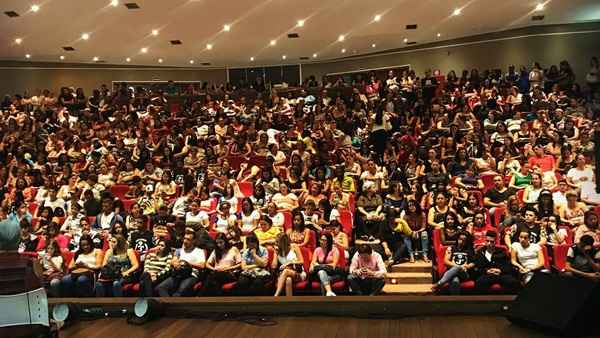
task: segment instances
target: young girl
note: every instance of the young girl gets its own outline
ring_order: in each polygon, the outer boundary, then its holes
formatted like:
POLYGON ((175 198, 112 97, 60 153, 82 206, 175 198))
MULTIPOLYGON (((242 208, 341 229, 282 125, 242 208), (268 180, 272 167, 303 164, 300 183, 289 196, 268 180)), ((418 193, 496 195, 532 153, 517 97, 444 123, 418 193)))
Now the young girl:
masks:
POLYGON ((58 297, 60 296, 60 287, 61 279, 65 273, 64 262, 57 240, 51 240, 48 244, 44 253, 40 253, 40 263, 42 268, 43 280, 44 284, 48 287, 48 291, 51 296, 58 297))

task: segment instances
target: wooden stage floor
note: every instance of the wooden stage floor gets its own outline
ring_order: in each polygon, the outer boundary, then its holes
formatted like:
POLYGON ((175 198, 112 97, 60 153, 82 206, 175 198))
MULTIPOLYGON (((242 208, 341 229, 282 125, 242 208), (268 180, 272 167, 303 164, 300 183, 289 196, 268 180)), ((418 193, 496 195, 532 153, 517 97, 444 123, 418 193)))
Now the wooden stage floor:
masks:
POLYGON ((125 318, 106 318, 93 321, 75 323, 59 333, 61 338, 81 337, 92 338, 179 338, 201 337, 230 338, 352 338, 356 337, 365 338, 404 338, 511 338, 548 337, 533 331, 514 326, 502 317, 483 316, 426 316, 395 319, 369 319, 326 317, 268 317, 276 325, 263 327, 251 325, 237 321, 215 321, 204 319, 185 319, 165 318, 137 326, 127 324, 125 318))

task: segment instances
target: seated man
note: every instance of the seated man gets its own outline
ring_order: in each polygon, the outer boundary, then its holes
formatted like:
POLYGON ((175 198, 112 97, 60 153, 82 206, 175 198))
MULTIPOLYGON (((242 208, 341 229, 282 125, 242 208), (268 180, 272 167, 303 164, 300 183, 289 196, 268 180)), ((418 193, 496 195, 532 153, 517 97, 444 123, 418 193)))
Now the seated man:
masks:
POLYGON ((576 277, 590 279, 596 282, 600 282, 600 251, 593 248, 594 241, 593 237, 589 235, 583 235, 578 243, 569 248, 567 255, 567 260, 565 270, 565 274, 576 277))
POLYGON ((194 234, 191 230, 185 232, 182 248, 176 250, 174 257, 171 263, 173 270, 171 276, 158 285, 157 289, 159 296, 163 297, 172 296, 180 296, 189 295, 193 287, 200 279, 201 270, 205 269, 206 256, 203 250, 194 246, 194 234))
POLYGON ((377 295, 385 285, 385 281, 384 279, 386 271, 382 256, 376 252, 374 252, 370 246, 363 244, 358 246, 357 253, 353 256, 350 267, 348 279, 352 293, 359 295, 377 295))
POLYGON ((513 269, 507 254, 503 248, 496 247, 497 234, 493 231, 487 231, 486 236, 485 245, 480 248, 476 253, 474 259, 475 267, 479 275, 475 282, 476 289, 483 292, 488 291, 492 285, 499 284, 508 291, 512 292, 516 291, 519 286, 519 281, 515 278, 513 269))
POLYGON ((547 244, 547 233, 543 231, 540 225, 537 221, 537 211, 532 207, 530 206, 525 208, 523 221, 512 225, 511 227, 506 229, 505 238, 505 245, 512 250, 512 244, 518 242, 522 231, 527 231, 529 235, 529 242, 542 246, 547 244))

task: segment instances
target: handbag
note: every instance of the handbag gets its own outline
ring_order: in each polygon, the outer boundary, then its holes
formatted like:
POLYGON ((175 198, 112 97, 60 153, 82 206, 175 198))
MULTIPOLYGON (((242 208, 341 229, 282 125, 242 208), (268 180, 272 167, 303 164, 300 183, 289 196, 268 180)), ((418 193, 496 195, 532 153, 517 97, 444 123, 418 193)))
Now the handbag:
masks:
POLYGON ((122 275, 122 271, 121 271, 120 267, 114 264, 107 264, 101 269, 100 273, 100 277, 103 279, 112 280, 116 280, 121 279, 122 275))

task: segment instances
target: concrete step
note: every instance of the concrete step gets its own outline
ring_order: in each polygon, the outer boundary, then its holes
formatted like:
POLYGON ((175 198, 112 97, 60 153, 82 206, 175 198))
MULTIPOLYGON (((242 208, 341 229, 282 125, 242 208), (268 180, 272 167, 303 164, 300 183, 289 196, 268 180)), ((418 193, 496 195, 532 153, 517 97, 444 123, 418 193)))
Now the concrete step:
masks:
POLYGON ((432 278, 431 273, 425 272, 392 272, 386 274, 386 284, 427 284, 432 282, 432 278))
POLYGON ((397 264, 390 267, 390 272, 405 272, 409 273, 410 272, 425 272, 429 273, 431 272, 432 264, 431 262, 427 263, 426 263, 422 261, 417 261, 414 263, 409 263, 409 262, 397 264))
POLYGON ((401 295, 432 295, 431 288, 431 284, 386 284, 383 289, 384 294, 401 295))

